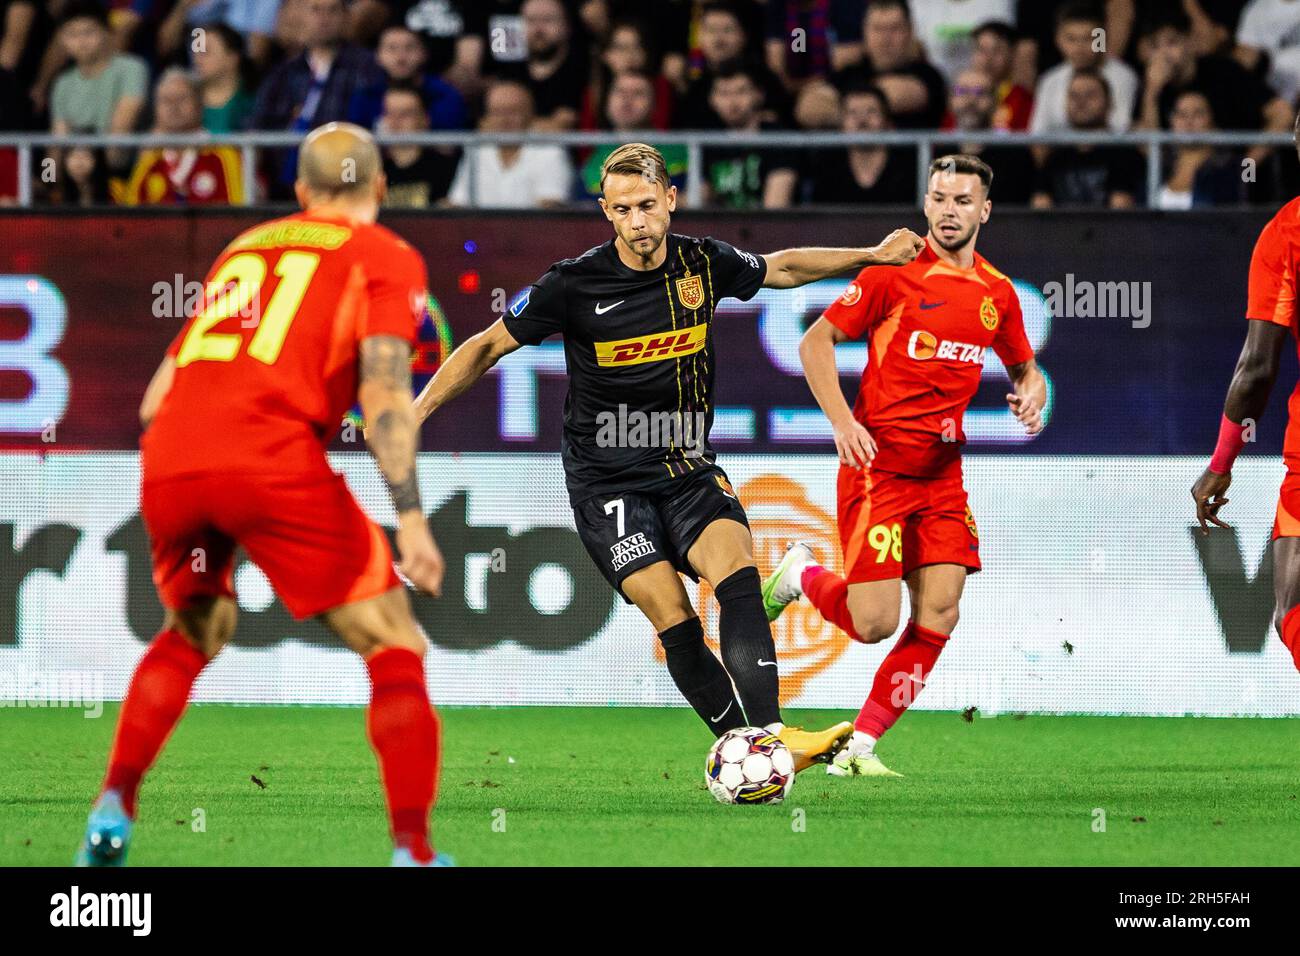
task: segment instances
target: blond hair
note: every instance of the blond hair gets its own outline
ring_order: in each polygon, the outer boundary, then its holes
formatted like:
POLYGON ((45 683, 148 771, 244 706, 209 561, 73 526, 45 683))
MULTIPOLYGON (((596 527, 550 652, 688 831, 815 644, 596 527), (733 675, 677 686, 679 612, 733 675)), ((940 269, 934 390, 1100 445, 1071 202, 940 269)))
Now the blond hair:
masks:
POLYGON ((641 143, 629 143, 615 149, 604 162, 601 170, 600 187, 603 193, 607 177, 612 174, 623 175, 638 175, 649 181, 656 181, 662 184, 665 189, 669 188, 670 182, 665 160, 661 152, 652 146, 641 143))

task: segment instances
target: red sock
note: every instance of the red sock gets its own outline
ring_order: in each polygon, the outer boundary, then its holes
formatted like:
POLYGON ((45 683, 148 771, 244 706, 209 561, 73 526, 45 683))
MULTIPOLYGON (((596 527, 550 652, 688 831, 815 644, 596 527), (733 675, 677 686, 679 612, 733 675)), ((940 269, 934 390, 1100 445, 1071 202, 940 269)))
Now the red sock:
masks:
POLYGON ((803 571, 801 577, 801 586, 804 593, 825 619, 843 630, 854 640, 860 640, 854 628, 847 601, 847 583, 843 578, 818 565, 809 565, 803 571))
POLYGON ((1282 640, 1284 644, 1292 654, 1296 668, 1300 671, 1300 606, 1290 608, 1284 617, 1282 624, 1282 640))
POLYGON ((882 662, 874 678, 872 689, 855 722, 855 729, 878 739, 888 730, 915 699, 948 640, 948 636, 923 627, 910 620, 893 648, 882 662))
POLYGON ((178 630, 160 631, 137 665, 122 704, 103 788, 119 790, 127 813, 135 817, 138 789, 143 775, 152 764, 183 713, 194 681, 208 661, 178 630))
POLYGON ((418 862, 427 862, 434 856, 429 839, 429 816, 435 797, 439 755, 439 725, 426 691, 423 663, 417 653, 396 647, 381 649, 366 661, 372 685, 371 702, 367 717, 367 733, 378 758, 389 810, 391 828, 395 846, 407 848, 418 862))

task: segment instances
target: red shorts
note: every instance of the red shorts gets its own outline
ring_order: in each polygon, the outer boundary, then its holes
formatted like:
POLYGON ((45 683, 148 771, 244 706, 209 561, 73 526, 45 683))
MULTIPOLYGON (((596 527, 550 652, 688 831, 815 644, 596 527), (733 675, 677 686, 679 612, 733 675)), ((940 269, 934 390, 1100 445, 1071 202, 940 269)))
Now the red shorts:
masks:
POLYGON ((936 564, 953 564, 966 567, 971 573, 980 569, 978 534, 960 474, 938 478, 920 478, 867 469, 861 470, 840 466, 837 484, 838 520, 847 583, 858 583, 904 577, 917 567, 936 564))
POLYGON ((1287 470, 1279 492, 1279 499, 1271 539, 1282 537, 1300 537, 1300 473, 1287 470))
POLYGON ((366 516, 339 475, 316 472, 309 476, 218 474, 144 480, 141 493, 142 515, 150 537, 154 581, 164 607, 181 610, 202 597, 233 597, 234 551, 239 545, 265 574, 289 612, 299 620, 342 605, 374 597, 401 584, 394 570, 391 550, 383 531, 366 516))

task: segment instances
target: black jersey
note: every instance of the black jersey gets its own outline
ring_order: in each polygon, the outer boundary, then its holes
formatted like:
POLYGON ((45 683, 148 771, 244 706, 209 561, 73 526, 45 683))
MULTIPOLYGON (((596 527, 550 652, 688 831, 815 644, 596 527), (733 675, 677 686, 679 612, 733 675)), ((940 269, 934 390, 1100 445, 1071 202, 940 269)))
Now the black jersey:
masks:
POLYGON ((657 491, 716 459, 707 437, 713 420, 714 348, 711 323, 718 301, 727 297, 749 300, 761 286, 767 271, 765 260, 721 241, 668 234, 666 259, 660 268, 648 271, 632 270, 620 260, 612 239, 576 258, 557 262, 513 304, 503 319, 511 335, 521 344, 536 344, 555 333, 563 334, 569 383, 565 405, 562 455, 571 502, 619 489, 657 491))

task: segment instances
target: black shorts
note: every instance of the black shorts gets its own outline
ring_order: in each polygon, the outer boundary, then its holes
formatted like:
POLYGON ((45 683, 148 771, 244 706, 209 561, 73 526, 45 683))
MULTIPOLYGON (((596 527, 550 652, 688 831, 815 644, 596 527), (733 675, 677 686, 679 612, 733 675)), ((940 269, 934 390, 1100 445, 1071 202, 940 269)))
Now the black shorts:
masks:
POLYGON ((698 581, 698 576, 685 557, 707 525, 718 519, 732 519, 748 527, 746 515, 725 473, 715 465, 692 473, 666 492, 646 493, 633 490, 601 494, 586 499, 574 506, 575 525, 582 543, 610 584, 622 594, 622 583, 630 574, 659 561, 668 561, 679 571, 698 581))

